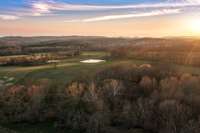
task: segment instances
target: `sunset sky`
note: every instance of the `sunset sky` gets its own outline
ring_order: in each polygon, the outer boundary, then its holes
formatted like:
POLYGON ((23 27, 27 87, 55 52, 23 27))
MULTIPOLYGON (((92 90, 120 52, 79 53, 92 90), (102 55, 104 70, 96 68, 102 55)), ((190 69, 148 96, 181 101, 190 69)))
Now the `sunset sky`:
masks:
POLYGON ((116 36, 139 37, 149 36, 153 37, 174 36, 200 36, 200 0, 0 0, 0 36, 65 36, 74 35, 97 36, 116 36))

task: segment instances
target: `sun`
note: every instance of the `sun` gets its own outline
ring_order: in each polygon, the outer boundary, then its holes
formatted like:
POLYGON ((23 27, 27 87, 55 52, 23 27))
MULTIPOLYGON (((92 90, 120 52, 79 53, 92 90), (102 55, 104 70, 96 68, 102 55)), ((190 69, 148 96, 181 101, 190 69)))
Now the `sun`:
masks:
POLYGON ((193 19, 189 20, 187 26, 188 24, 187 28, 188 26, 188 29, 191 33, 196 35, 200 35, 200 18, 195 18, 197 19, 193 19))

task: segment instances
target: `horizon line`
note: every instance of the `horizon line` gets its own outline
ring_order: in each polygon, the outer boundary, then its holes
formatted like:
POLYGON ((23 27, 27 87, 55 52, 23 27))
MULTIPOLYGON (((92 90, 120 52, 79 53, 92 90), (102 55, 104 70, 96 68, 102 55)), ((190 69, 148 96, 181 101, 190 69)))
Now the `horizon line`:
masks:
POLYGON ((196 35, 198 36, 193 35, 189 36, 191 35, 175 36, 114 36, 98 35, 100 36, 96 35, 98 36, 86 35, 0 35, 0 38, 17 37, 25 38, 38 37, 90 37, 105 38, 199 38, 200 40, 200 36, 196 35))

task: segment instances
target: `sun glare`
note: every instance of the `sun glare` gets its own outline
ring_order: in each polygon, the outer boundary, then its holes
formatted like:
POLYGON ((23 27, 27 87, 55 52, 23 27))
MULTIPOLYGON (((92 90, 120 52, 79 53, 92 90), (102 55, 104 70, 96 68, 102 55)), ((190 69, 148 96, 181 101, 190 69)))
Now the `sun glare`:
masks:
POLYGON ((194 34, 198 35, 199 34, 200 36, 200 18, 198 19, 193 19, 189 21, 188 26, 189 30, 194 34))

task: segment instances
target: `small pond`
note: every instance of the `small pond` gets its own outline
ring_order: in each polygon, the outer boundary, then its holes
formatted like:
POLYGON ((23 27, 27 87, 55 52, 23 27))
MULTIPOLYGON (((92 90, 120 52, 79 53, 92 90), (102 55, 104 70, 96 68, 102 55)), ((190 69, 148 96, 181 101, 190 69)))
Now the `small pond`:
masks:
POLYGON ((87 59, 89 60, 85 60, 79 61, 82 63, 96 63, 105 62, 105 60, 97 59, 87 59))

